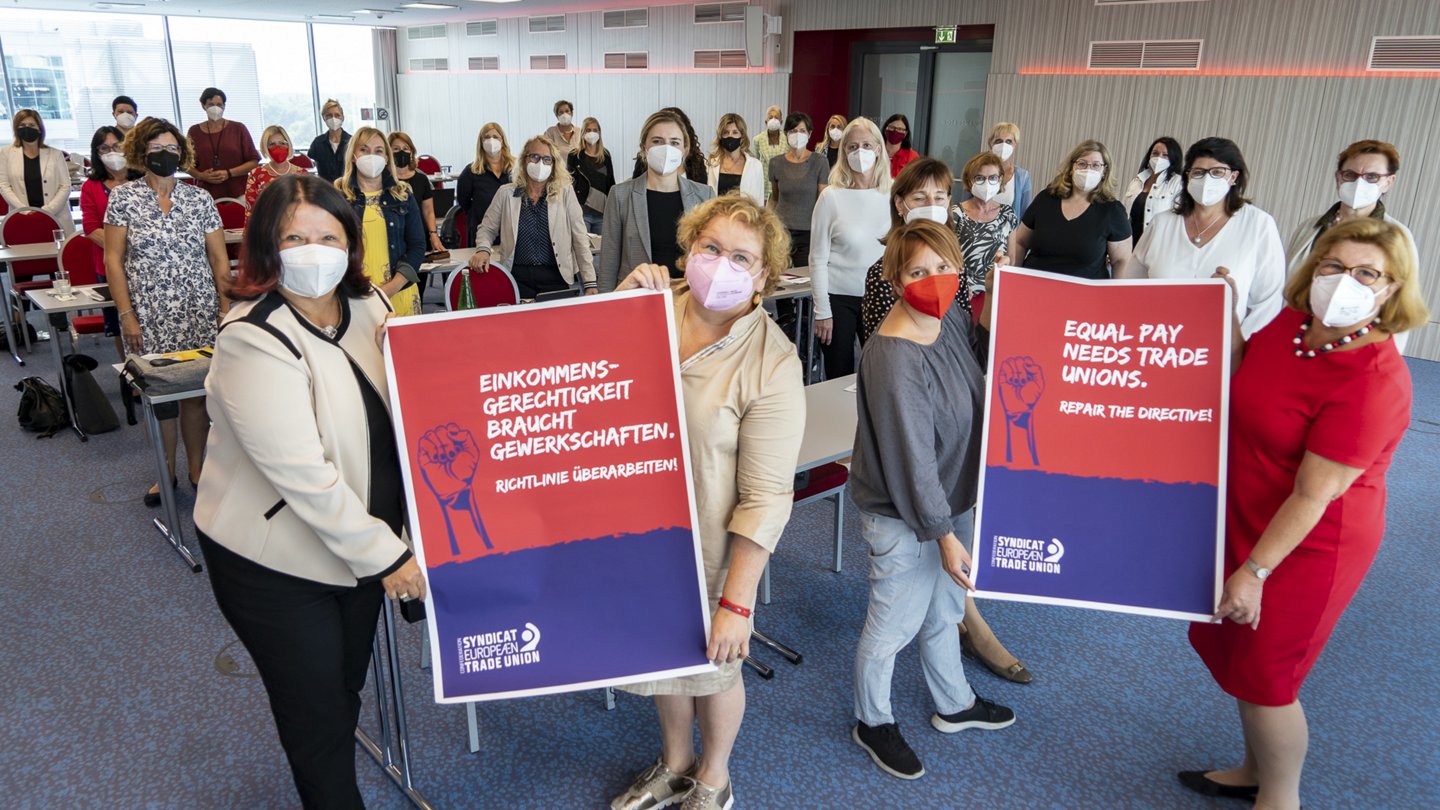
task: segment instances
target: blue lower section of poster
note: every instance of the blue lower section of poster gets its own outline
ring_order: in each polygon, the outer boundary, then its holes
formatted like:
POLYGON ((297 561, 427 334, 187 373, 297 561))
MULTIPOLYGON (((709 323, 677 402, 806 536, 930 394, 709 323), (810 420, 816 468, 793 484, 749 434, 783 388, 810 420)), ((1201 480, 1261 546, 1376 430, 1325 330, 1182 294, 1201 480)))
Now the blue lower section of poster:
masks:
POLYGON ((699 583, 690 531, 684 528, 586 540, 483 557, 440 566, 428 572, 440 648, 437 666, 443 668, 443 696, 450 698, 554 687, 705 664, 706 643, 699 583))
POLYGON ((981 533, 984 543, 983 559, 975 560, 980 590, 1102 603, 1112 605, 1206 614, 1213 612, 1216 557, 1217 487, 1199 484, 1170 484, 1147 481, 1082 477, 990 466, 986 472, 981 533))

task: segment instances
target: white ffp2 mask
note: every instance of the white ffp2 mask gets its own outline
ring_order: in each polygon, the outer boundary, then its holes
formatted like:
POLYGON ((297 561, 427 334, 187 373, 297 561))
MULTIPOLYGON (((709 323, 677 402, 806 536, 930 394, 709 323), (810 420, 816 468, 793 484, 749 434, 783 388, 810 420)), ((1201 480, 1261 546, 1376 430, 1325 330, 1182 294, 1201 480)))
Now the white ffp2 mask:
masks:
POLYGON ((344 277, 349 265, 349 256, 346 250, 318 244, 307 244, 280 251, 281 272, 278 285, 296 295, 307 298, 319 298, 333 291, 344 277))

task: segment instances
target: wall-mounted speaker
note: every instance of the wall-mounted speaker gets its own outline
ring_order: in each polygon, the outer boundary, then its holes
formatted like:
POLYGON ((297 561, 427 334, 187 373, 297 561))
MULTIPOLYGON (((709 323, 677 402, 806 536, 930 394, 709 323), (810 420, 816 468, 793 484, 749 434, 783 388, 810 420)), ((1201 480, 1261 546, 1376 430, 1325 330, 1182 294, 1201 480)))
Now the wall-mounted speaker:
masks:
POLYGON ((764 67, 766 63, 764 44, 766 32, 764 9, 758 5, 746 5, 745 10, 745 43, 747 58, 747 64, 751 67, 764 67))

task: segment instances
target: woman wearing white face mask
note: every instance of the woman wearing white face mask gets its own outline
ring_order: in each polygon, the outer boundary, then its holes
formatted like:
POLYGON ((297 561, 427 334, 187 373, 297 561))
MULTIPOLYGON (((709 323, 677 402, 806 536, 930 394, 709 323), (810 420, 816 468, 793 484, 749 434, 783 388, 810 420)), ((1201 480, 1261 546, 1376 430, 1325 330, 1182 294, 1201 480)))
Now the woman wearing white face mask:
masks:
POLYGON ((561 100, 554 103, 553 110, 557 123, 546 130, 542 135, 560 148, 562 158, 570 153, 580 150, 584 144, 581 129, 573 124, 573 106, 569 101, 561 100))
POLYGON ((771 159, 768 172, 771 185, 768 204, 781 218, 791 234, 791 261, 794 266, 803 266, 809 258, 811 218, 819 195, 827 185, 831 171, 823 158, 807 149, 812 121, 804 112, 791 112, 785 123, 785 136, 790 149, 783 155, 771 159))
POLYGON ((218 88, 211 87, 201 91, 200 106, 205 110, 206 120, 191 126, 187 134, 195 149, 195 162, 190 174, 215 198, 239 198, 243 195, 248 173, 259 165, 260 157, 250 133, 243 123, 224 118, 227 95, 218 88))
POLYGON ((322 105, 321 114, 325 127, 324 131, 313 139, 306 154, 314 165, 316 174, 331 183, 344 173, 345 156, 347 152, 351 135, 343 129, 344 110, 336 99, 329 99, 322 105))
POLYGON ((771 105, 766 111, 763 128, 753 137, 752 150, 761 163, 764 174, 763 178, 767 202, 772 192, 771 180, 769 174, 769 166, 772 159, 786 153, 790 147, 783 133, 783 116, 780 107, 771 105))
POLYGON ((827 379, 839 377, 855 372, 855 350, 867 269, 880 258, 884 248, 879 241, 889 229, 891 219, 889 194, 892 184, 880 129, 867 118, 852 119, 842 135, 841 146, 844 157, 831 172, 830 181, 818 199, 812 216, 809 267, 813 284, 815 336, 820 341, 827 379))
MULTIPOLYGON (((724 195, 701 204, 681 219, 679 233, 686 284, 675 291, 674 311, 692 475, 696 490, 699 540, 712 619, 706 656, 718 666, 717 672, 619 688, 636 694, 653 695, 660 720, 662 750, 657 761, 644 770, 610 805, 613 810, 641 810, 674 805, 689 810, 726 810, 735 801, 728 764, 745 712, 745 690, 740 668, 748 651, 757 584, 791 514, 794 472, 804 428, 805 404, 799 359, 789 338, 759 304, 762 295, 773 289, 788 262, 788 237, 779 219, 744 195, 724 195), (692 738, 697 719, 702 747, 697 758, 692 738)), ((625 279, 619 289, 668 289, 672 283, 670 268, 644 263, 625 279)))
POLYGON ((603 143, 601 126, 596 118, 587 117, 582 124, 583 148, 570 154, 567 160, 567 168, 573 180, 575 194, 581 203, 586 227, 589 233, 598 235, 601 231, 606 198, 616 182, 611 155, 603 143))
POLYGON ((642 127, 640 149, 646 160, 647 171, 640 176, 615 185, 607 198, 602 231, 600 262, 596 272, 600 292, 609 292, 635 268, 642 264, 654 264, 668 268, 673 280, 684 276, 677 259, 682 255, 677 240, 677 227, 682 215, 715 194, 710 187, 681 176, 681 171, 691 147, 684 120, 672 109, 663 109, 651 115, 642 127))
POLYGON ((1123 207, 1116 198, 1109 153, 1103 143, 1088 139, 1071 150, 1051 184, 1037 195, 1025 212, 1011 238, 1011 250, 1007 251, 1021 266, 1089 279, 1103 279, 1123 275, 1131 254, 1129 222, 1123 207))
POLYGON ((246 235, 245 260, 233 291, 238 300, 217 337, 206 389, 212 427, 193 516, 217 605, 256 664, 303 807, 360 807, 353 739, 377 621, 384 597, 423 600, 427 584, 402 535, 405 517, 400 455, 391 426, 381 336, 390 310, 383 295, 376 295, 362 268, 359 225, 344 197, 318 177, 294 175, 276 179, 259 199, 246 235))
MULTIPOLYGON (((555 156, 563 150, 540 135, 528 140, 522 149, 521 160, 525 173, 525 183, 501 186, 478 230, 477 244, 490 245, 498 239, 497 260, 511 271, 522 299, 533 299, 540 293, 569 289, 580 279, 586 295, 598 293, 589 241, 579 203, 563 160, 555 156)), ((485 273, 492 255, 491 249, 480 247, 471 257, 468 265, 474 270, 485 273)))
MULTIPOLYGON (((1305 260, 1316 241, 1329 227, 1352 219, 1371 218, 1387 222, 1409 233, 1408 228, 1387 211, 1383 198, 1394 186, 1400 165, 1400 153, 1392 144, 1375 140, 1364 140, 1352 144, 1339 154, 1334 178, 1337 201, 1319 217, 1303 220, 1286 245, 1287 277, 1294 274, 1305 260)), ((1407 335, 1397 333, 1395 340, 1397 348, 1403 353, 1407 335)), ((1419 266, 1418 252, 1413 258, 1419 266)))
MULTIPOLYGON (((106 282, 104 220, 111 192, 120 185, 143 176, 142 172, 128 168, 124 152, 123 134, 117 127, 102 126, 93 134, 91 146, 91 168, 80 190, 81 230, 99 248, 93 252, 96 275, 99 281, 106 282)), ((118 356, 123 361, 125 354, 116 307, 106 307, 103 311, 106 334, 114 337, 118 356)))
POLYGON ((1183 150, 1175 139, 1163 136, 1153 143, 1138 173, 1130 182, 1121 200, 1122 204, 1129 213, 1132 233, 1132 245, 1136 244, 1153 218, 1159 213, 1173 209, 1183 185, 1181 171, 1183 150))
POLYGON ((455 202, 466 214, 468 232, 473 235, 478 228, 499 188, 513 182, 517 168, 515 159, 511 154, 505 133, 498 123, 490 122, 482 126, 477 136, 474 160, 463 169, 457 181, 455 202))
POLYGON ((422 264, 426 250, 425 227, 418 203, 408 184, 396 178, 392 152, 384 134, 372 127, 361 127, 354 135, 344 175, 334 184, 351 204, 361 227, 365 272, 370 281, 387 296, 394 311, 402 315, 420 315, 419 277, 417 269, 422 264))
POLYGON ((1017 215, 1010 206, 997 200, 1003 180, 1003 161, 991 151, 973 157, 962 170, 962 186, 972 195, 958 206, 955 227, 965 261, 962 281, 972 292, 984 289, 986 275, 998 264, 1006 264, 1009 237, 1018 226, 1017 215))
POLYGON ((833 169, 840 156, 840 141, 848 120, 842 115, 832 115, 826 123, 822 142, 816 149, 816 153, 826 158, 829 168, 833 169))
POLYGON ((1158 214, 1137 245, 1133 259, 1117 277, 1142 278, 1208 278, 1218 266, 1227 267, 1237 292, 1236 309, 1246 338, 1269 322, 1281 309, 1285 273, 1283 247, 1274 219, 1244 198, 1250 174, 1239 148, 1226 138, 1202 138, 1187 150, 1183 175, 1188 179, 1178 198, 1175 211, 1158 214))
POLYGON ((990 150, 1002 160, 1002 185, 995 199, 1001 203, 1012 207, 1018 220, 1022 219, 1033 198, 1031 174, 1025 169, 1015 165, 1015 153, 1020 142, 1020 131, 1018 125, 1007 122, 1000 122, 993 126, 988 141, 990 150))
POLYGON ((1219 686, 1236 700, 1243 730, 1244 758, 1237 768, 1180 772, 1183 785, 1207 795, 1254 800, 1254 807, 1293 810, 1300 807, 1300 781, 1310 734, 1298 693, 1374 559, 1385 532, 1386 472, 1411 420, 1412 387, 1409 371, 1389 337, 1428 321, 1408 234, 1383 221, 1363 217, 1327 229, 1285 289, 1287 308, 1245 342, 1237 334, 1233 343, 1226 516, 1226 583, 1213 622, 1191 624, 1189 639, 1219 686))

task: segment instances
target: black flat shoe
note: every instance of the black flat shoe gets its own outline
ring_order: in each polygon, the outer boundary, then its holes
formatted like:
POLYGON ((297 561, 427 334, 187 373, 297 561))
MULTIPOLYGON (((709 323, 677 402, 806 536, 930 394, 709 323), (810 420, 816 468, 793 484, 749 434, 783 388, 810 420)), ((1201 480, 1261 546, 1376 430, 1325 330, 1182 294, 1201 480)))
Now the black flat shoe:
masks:
POLYGON ((1186 787, 1201 794, 1214 797, 1250 800, 1254 800, 1258 794, 1258 786, 1233 786, 1223 784, 1207 777, 1205 771, 1182 771, 1177 774, 1180 783, 1186 787))
MULTIPOLYGON (((146 492, 143 498, 143 503, 148 507, 159 507, 162 502, 160 493, 158 489, 154 492, 146 492)), ((176 479, 172 479, 171 486, 173 491, 178 483, 176 479)))

